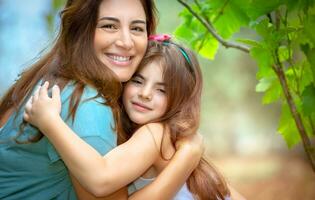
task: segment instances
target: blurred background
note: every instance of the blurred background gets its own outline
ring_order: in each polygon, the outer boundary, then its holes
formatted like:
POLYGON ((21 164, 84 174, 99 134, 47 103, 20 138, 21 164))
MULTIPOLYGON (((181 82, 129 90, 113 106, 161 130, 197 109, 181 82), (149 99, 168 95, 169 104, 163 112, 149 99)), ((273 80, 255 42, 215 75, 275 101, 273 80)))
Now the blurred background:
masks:
MULTIPOLYGON (((281 135, 277 133, 277 127, 280 111, 280 106, 276 104, 270 105, 261 104, 262 94, 255 92, 257 66, 248 55, 236 50, 221 47, 214 60, 207 60, 200 57, 204 78, 204 84, 202 104, 202 120, 200 126, 200 131, 205 138, 208 157, 226 177, 229 183, 233 186, 248 199, 263 200, 315 200, 315 176, 310 167, 301 145, 288 149, 281 135)), ((15 0, 0 0, 0 96, 4 94, 7 89, 14 81, 22 70, 35 62, 40 55, 53 41, 54 36, 58 29, 59 18, 58 13, 53 12, 50 0, 29 0, 25 1, 15 0), (52 22, 53 27, 47 25, 52 22)), ((179 13, 183 8, 176 0, 156 0, 160 16, 158 32, 171 34, 180 23, 179 13)), ((252 34, 241 30, 240 34, 252 34)))

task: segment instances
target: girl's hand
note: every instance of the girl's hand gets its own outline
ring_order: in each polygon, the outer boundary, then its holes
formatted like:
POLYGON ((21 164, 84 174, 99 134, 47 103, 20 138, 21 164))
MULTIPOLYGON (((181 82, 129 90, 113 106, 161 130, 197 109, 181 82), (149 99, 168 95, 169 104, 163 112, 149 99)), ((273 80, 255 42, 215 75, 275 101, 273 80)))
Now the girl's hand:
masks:
POLYGON ((61 107, 60 90, 58 86, 56 85, 52 87, 52 97, 48 97, 48 89, 49 83, 46 81, 43 85, 38 88, 34 94, 28 101, 26 104, 24 114, 23 116, 25 121, 26 121, 37 127, 41 130, 42 130, 42 132, 46 125, 50 123, 54 123, 54 119, 56 119, 56 117, 60 117, 59 115, 61 111, 61 107))
POLYGON ((197 134, 191 134, 178 139, 175 144, 176 150, 186 150, 187 154, 187 158, 193 158, 192 162, 196 163, 196 168, 204 152, 205 148, 203 140, 203 136, 199 133, 195 133, 197 134))

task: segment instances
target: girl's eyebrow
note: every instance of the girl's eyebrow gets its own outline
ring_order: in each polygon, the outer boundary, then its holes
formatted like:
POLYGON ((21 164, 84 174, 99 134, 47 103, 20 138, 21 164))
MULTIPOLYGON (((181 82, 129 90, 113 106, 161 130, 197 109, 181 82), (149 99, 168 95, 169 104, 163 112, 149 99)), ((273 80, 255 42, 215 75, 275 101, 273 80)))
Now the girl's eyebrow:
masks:
POLYGON ((144 80, 146 79, 140 74, 138 73, 134 75, 134 77, 138 77, 144 80))
MULTIPOLYGON (((104 16, 106 17, 101 17, 99 20, 99 21, 106 20, 117 22, 121 21, 118 19, 119 18, 104 16)), ((138 24, 138 23, 146 25, 146 21, 138 19, 139 20, 134 20, 130 23, 133 24, 138 24)))
MULTIPOLYGON (((133 77, 138 77, 144 80, 146 80, 146 78, 142 75, 139 73, 137 74, 133 77)), ((156 82, 155 84, 158 85, 163 86, 167 85, 163 82, 156 82)))

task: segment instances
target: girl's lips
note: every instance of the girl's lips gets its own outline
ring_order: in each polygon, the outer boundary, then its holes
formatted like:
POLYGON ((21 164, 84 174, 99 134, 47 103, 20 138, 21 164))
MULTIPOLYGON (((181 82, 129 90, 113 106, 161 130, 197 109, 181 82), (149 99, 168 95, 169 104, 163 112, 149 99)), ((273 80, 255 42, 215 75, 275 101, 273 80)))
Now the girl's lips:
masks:
POLYGON ((143 104, 136 102, 131 102, 131 103, 135 109, 139 111, 144 112, 152 110, 152 109, 143 104))

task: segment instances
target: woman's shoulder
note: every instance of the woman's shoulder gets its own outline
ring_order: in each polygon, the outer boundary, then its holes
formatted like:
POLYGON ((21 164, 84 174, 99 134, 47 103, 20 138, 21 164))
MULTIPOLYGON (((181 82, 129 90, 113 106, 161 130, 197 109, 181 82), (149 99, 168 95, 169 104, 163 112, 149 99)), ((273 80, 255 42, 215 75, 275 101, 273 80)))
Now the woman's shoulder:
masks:
MULTIPOLYGON (((109 122, 113 122, 113 115, 111 107, 105 104, 105 100, 100 96, 98 96, 97 90, 89 86, 86 86, 83 91, 80 99, 78 103, 75 115, 75 119, 76 123, 81 123, 81 125, 86 124, 87 120, 95 122, 93 124, 97 126, 104 126, 104 122, 108 121, 109 122)), ((70 111, 71 113, 70 106, 77 102, 71 102, 71 95, 73 94, 75 87, 73 84, 67 84, 61 93, 62 108, 61 115, 63 119, 69 119, 71 123, 71 120, 68 118, 70 111)))
MULTIPOLYGON (((83 90, 81 98, 83 100, 94 99, 92 98, 99 99, 103 99, 102 97, 98 97, 98 91, 93 87, 89 85, 86 85, 83 90)), ((69 98, 73 93, 76 87, 74 83, 70 82, 64 87, 61 93, 61 96, 64 98, 69 98)))

